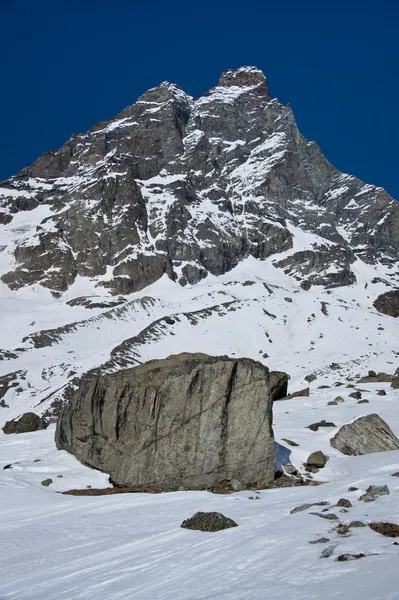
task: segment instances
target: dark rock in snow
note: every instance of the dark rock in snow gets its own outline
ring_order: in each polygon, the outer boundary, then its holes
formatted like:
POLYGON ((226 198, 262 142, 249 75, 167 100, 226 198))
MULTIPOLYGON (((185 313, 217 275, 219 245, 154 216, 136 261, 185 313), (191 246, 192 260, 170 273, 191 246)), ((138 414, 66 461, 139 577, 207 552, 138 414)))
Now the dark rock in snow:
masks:
POLYGON ((338 555, 337 561, 341 562, 346 561, 350 561, 359 559, 366 556, 366 555, 362 553, 356 554, 350 553, 346 553, 339 556, 338 555))
POLYGON ((368 525, 374 531, 384 536, 389 537, 399 537, 399 525, 394 523, 384 522, 375 522, 368 525))
POLYGON ((216 512, 197 512, 190 518, 183 521, 180 527, 184 528, 206 532, 216 532, 238 526, 236 522, 220 513, 216 512))
POLYGON ((46 479, 41 482, 41 485, 47 487, 53 483, 53 480, 50 478, 46 479))
POLYGON ((352 504, 348 499, 342 498, 337 502, 336 506, 348 508, 352 507, 352 504))
POLYGON ((318 431, 318 429, 322 427, 325 428, 333 428, 337 426, 334 423, 325 421, 326 420, 323 420, 321 421, 310 425, 307 427, 313 431, 318 431))
POLYGON ((392 290, 378 296, 373 305, 378 311, 382 313, 395 318, 399 316, 399 289, 395 289, 397 290, 392 290))
POLYGON ((326 464, 328 460, 328 457, 321 451, 317 451, 310 454, 306 462, 308 466, 316 467, 319 469, 323 468, 326 464))
POLYGON ((5 434, 11 434, 24 433, 36 431, 45 429, 48 425, 44 418, 39 416, 34 413, 28 412, 30 413, 24 413, 19 419, 8 421, 5 424, 2 429, 5 434))

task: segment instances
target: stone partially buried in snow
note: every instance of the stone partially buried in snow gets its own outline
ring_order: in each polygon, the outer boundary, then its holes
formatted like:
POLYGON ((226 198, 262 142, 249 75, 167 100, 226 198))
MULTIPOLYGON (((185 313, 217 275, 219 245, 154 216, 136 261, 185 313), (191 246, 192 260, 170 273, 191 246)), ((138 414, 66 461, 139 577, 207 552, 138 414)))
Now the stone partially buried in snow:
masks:
POLYGON ((376 414, 371 414, 359 418, 351 423, 343 425, 336 434, 330 441, 331 446, 344 454, 354 456, 399 449, 399 440, 394 434, 386 422, 376 414))
POLYGON ((47 428, 48 424, 43 418, 34 413, 30 412, 29 413, 25 413, 18 419, 11 420, 6 422, 2 429, 5 434, 11 434, 24 433, 42 430, 47 428))
POLYGON ((220 513, 216 512, 197 512, 190 518, 183 521, 181 525, 182 528, 197 530, 205 532, 215 532, 238 526, 236 522, 220 513))
POLYGON ((272 428, 272 403, 268 369, 260 363, 244 358, 213 357, 203 354, 183 353, 108 375, 88 378, 74 395, 59 417, 56 433, 57 448, 66 450, 73 454, 83 463, 109 474, 116 486, 143 488, 157 486, 166 489, 207 489, 234 481, 242 482, 242 486, 254 485, 260 487, 273 482, 275 471, 274 438, 272 428))

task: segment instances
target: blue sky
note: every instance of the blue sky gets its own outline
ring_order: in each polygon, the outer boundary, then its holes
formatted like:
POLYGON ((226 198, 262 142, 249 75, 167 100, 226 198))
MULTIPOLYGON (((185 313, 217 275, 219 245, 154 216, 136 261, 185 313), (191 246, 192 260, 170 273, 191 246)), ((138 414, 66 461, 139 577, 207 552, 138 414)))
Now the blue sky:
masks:
POLYGON ((199 96, 216 83, 221 71, 247 64, 259 66, 268 77, 271 93, 285 103, 290 102, 302 133, 319 143, 327 158, 342 171, 355 174, 367 182, 385 187, 394 197, 399 198, 398 153, 399 122, 397 116, 399 48, 398 44, 399 4, 398 0, 381 0, 370 5, 359 1, 245 1, 205 0, 195 3, 177 0, 144 2, 85 0, 53 1, 0 0, 0 55, 1 77, 0 180, 13 174, 49 149, 59 147, 75 132, 86 131, 95 123, 115 115, 147 89, 166 79, 176 83, 192 95, 199 96))

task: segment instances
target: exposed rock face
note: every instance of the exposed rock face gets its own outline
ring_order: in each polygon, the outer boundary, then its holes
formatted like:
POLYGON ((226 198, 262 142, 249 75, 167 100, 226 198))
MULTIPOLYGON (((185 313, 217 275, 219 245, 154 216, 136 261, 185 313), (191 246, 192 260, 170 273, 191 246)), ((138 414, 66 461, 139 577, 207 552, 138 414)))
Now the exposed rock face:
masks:
POLYGON ((7 421, 2 429, 5 434, 11 434, 24 433, 36 431, 45 429, 49 424, 41 417, 35 414, 30 412, 31 413, 24 413, 19 419, 15 420, 7 421))
POLYGON ((342 426, 335 436, 330 440, 331 446, 344 454, 354 456, 372 453, 399 449, 399 440, 394 434, 386 422, 376 414, 371 414, 366 416, 358 418, 354 422, 342 426))
POLYGON ((340 286, 354 283, 355 275, 351 266, 358 257, 371 264, 378 259, 386 264, 395 263, 399 253, 399 206, 383 189, 365 184, 352 176, 342 174, 325 159, 316 143, 308 141, 301 136, 290 107, 270 98, 267 81, 263 73, 252 66, 223 73, 217 86, 196 100, 174 85, 165 82, 148 91, 114 118, 94 126, 89 132, 72 136, 61 149, 48 152, 31 165, 0 185, 0 224, 12 231, 14 215, 22 211, 32 213, 31 224, 20 230, 5 251, 14 254, 15 264, 0 277, 12 290, 37 282, 57 293, 67 289, 78 276, 101 277, 99 283, 118 295, 142 289, 165 274, 183 284, 197 282, 211 273, 219 275, 233 268, 243 258, 250 256, 261 259, 276 255, 275 265, 292 275, 307 289, 312 285, 340 286), (292 248, 297 226, 309 234, 308 243, 292 248))
POLYGON ((395 289, 385 293, 377 297, 373 304, 376 309, 380 312, 389 316, 395 317, 399 317, 399 289, 395 289))
POLYGON ((116 485, 137 488, 159 486, 164 489, 189 488, 210 488, 226 482, 242 482, 242 486, 252 485, 263 486, 274 480, 275 464, 269 373, 266 367, 250 359, 234 359, 196 354, 182 354, 151 362, 107 376, 88 378, 62 412, 57 424, 56 439, 57 448, 69 451, 85 464, 108 473, 116 485))

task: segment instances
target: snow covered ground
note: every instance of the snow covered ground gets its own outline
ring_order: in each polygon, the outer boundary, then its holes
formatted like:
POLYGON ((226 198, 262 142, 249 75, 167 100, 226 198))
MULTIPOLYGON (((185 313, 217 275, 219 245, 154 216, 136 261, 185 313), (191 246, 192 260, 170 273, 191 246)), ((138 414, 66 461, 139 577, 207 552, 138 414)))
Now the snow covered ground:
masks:
POLYGON ((197 285, 183 288, 166 277, 112 309, 88 309, 65 304, 71 298, 100 292, 84 279, 57 301, 45 289, 11 291, 1 287, 2 349, 13 352, 17 357, 0 361, 0 377, 11 372, 25 372, 3 398, 9 408, 0 408, 0 425, 25 411, 43 412, 51 402, 42 400, 75 376, 110 360, 111 352, 125 341, 125 358, 132 364, 182 351, 194 351, 252 357, 272 368, 290 373, 290 392, 306 386, 305 376, 315 372, 309 396, 274 403, 274 426, 278 458, 300 469, 311 451, 322 450, 330 457, 326 467, 314 476, 323 485, 218 495, 202 492, 75 497, 58 493, 72 488, 107 487, 107 476, 82 466, 71 456, 54 448, 54 424, 45 431, 15 435, 0 434, 0 470, 9 463, 13 466, 0 472, 0 600, 222 599, 320 600, 391 600, 399 598, 395 572, 399 551, 394 541, 365 527, 352 529, 348 538, 335 532, 337 523, 309 514, 321 506, 291 515, 290 510, 301 504, 326 500, 344 525, 354 520, 399 522, 399 479, 391 474, 399 470, 399 451, 348 458, 332 448, 329 441, 341 425, 365 414, 378 413, 399 437, 399 390, 392 390, 389 383, 359 385, 369 403, 360 404, 348 395, 354 390, 347 387, 371 369, 393 373, 399 365, 399 321, 378 313, 371 305, 376 296, 387 289, 383 282, 371 283, 372 279, 387 277, 383 265, 368 266, 359 260, 355 266, 358 283, 354 285, 330 290, 314 287, 305 292, 295 280, 274 267, 271 259, 261 262, 250 258, 220 278, 210 276, 197 285), (201 509, 219 511, 238 522, 239 527, 217 533, 203 533, 179 528, 182 521, 201 509), (358 499, 370 484, 388 485, 391 493, 369 504, 358 499), (51 343, 37 348, 29 336, 44 329, 55 329, 70 323, 78 325, 57 331, 51 343), (306 426, 322 419, 334 422, 337 427, 313 432, 306 426), (337 556, 346 552, 364 553, 367 557, 351 562, 336 562, 337 556), (354 504, 345 514, 333 505, 343 496, 354 504), (330 558, 319 558, 327 546, 335 546, 330 558), (338 394, 344 397, 344 403, 327 406, 338 394), (309 544, 322 536, 331 540, 324 544, 309 544), (40 483, 48 477, 54 482, 46 488, 40 483), (295 441, 299 446, 289 446, 283 438, 295 441), (387 396, 376 395, 383 388, 387 396), (348 493, 349 486, 360 488, 348 493))

